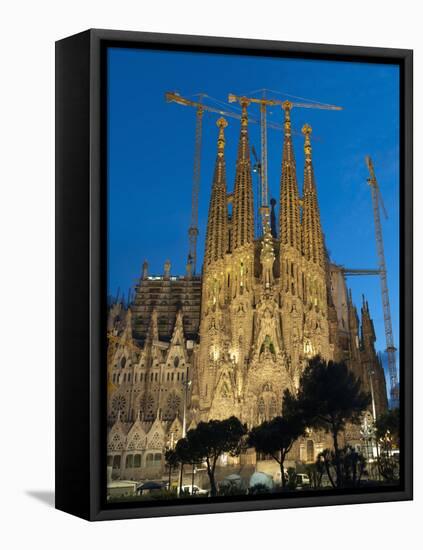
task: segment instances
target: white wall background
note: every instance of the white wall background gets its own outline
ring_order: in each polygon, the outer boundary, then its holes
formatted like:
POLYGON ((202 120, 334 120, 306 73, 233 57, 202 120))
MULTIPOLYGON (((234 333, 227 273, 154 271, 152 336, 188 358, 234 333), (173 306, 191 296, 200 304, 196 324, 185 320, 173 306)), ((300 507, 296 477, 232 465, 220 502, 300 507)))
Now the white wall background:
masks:
MULTIPOLYGON (((0 383, 0 493, 0 535, 3 548, 117 548, 126 546, 164 548, 260 548, 266 543, 281 548, 317 548, 340 545, 346 550, 354 548, 415 548, 421 538, 423 449, 420 434, 423 417, 419 388, 423 386, 418 347, 422 325, 416 315, 416 340, 415 379, 416 395, 415 502, 143 520, 90 524, 54 510, 51 505, 54 475, 54 96, 54 41, 91 27, 330 43, 415 48, 415 205, 423 204, 422 171, 419 155, 423 145, 421 136, 423 83, 421 14, 417 2, 410 0, 377 2, 358 0, 347 2, 325 0, 279 1, 215 0, 208 2, 176 0, 143 1, 77 0, 15 0, 2 4, 0 40, 0 237, 1 241, 0 286, 0 332, 1 336, 0 383)), ((423 234, 423 220, 417 209, 415 229, 417 283, 421 278, 422 258, 418 246, 423 234)), ((415 310, 423 310, 422 292, 417 286, 415 310)))

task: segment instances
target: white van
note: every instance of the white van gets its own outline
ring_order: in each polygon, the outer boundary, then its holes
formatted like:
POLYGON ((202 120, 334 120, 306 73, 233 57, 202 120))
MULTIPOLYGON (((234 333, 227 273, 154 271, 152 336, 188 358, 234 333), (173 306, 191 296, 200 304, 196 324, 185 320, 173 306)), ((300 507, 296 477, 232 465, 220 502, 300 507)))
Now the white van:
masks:
POLYGON ((295 478, 296 486, 297 487, 306 487, 310 486, 310 479, 308 475, 303 473, 297 473, 295 478))

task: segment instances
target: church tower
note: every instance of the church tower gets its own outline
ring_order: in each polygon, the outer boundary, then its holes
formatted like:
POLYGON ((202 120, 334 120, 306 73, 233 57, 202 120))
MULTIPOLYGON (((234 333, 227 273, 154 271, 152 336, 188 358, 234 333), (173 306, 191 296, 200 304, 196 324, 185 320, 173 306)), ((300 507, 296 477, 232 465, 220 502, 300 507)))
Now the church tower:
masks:
POLYGON ((217 123, 219 129, 218 142, 218 149, 214 172, 213 184, 209 208, 204 263, 204 270, 208 271, 210 267, 216 262, 224 259, 227 249, 227 219, 228 215, 227 208, 226 171, 224 152, 225 142, 224 130, 228 124, 224 118, 220 118, 217 123))
POLYGON ((285 101, 282 107, 284 111, 284 139, 282 161, 282 169, 280 187, 280 291, 282 310, 282 328, 284 345, 291 363, 290 367, 297 382, 300 375, 300 358, 303 353, 303 277, 300 211, 300 202, 297 182, 295 158, 291 130, 291 115, 292 103, 285 101))
POLYGON ((253 291, 254 275, 254 212, 253 201, 252 172, 248 131, 248 121, 247 108, 250 102, 245 98, 241 98, 241 105, 242 109, 240 133, 237 158, 232 211, 232 232, 231 253, 227 263, 227 280, 231 325, 229 330, 231 337, 228 352, 237 369, 243 371, 251 349, 253 310, 252 310, 254 295, 253 291))
POLYGON ((376 337, 373 322, 371 318, 368 304, 363 295, 363 301, 361 311, 361 341, 362 353, 361 362, 363 371, 362 379, 365 381, 364 388, 371 391, 374 401, 376 418, 384 411, 386 410, 388 405, 387 400, 386 383, 383 368, 380 360, 376 353, 375 348, 376 337))
POLYGON ((200 408, 206 409, 210 407, 213 394, 218 376, 219 366, 223 358, 223 342, 226 333, 225 312, 225 293, 226 289, 225 260, 228 247, 228 233, 227 229, 228 219, 226 171, 224 150, 225 146, 225 138, 224 131, 228 124, 224 118, 219 118, 217 125, 219 129, 217 144, 217 153, 208 215, 203 272, 202 301, 200 328, 201 349, 198 364, 199 394, 200 408))
POLYGON ((329 344, 328 308, 327 283, 327 266, 323 235, 321 225, 317 194, 312 161, 312 150, 310 136, 313 129, 306 123, 301 130, 305 137, 304 144, 304 152, 305 156, 301 230, 303 261, 303 297, 305 309, 304 341, 307 354, 314 355, 319 354, 328 360, 332 354, 329 344))

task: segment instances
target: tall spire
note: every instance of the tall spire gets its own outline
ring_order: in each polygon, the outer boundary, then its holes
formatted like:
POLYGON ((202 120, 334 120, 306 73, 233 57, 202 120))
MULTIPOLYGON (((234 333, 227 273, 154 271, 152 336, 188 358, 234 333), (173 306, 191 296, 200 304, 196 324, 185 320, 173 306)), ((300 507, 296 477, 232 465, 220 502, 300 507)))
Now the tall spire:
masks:
POLYGON ((376 337, 373 322, 371 318, 368 304, 363 294, 362 299, 363 301, 361 311, 361 334, 363 347, 366 349, 374 349, 374 344, 376 340, 376 337))
POLYGON ((217 148, 217 155, 214 174, 212 190, 209 208, 206 238, 205 263, 205 268, 213 262, 223 258, 227 250, 227 233, 226 229, 227 221, 227 202, 226 179, 226 172, 224 152, 225 142, 224 130, 228 124, 224 118, 218 118, 217 125, 219 129, 217 148))
POLYGON ((282 171, 280 189, 280 230, 281 246, 286 249, 286 247, 291 247, 301 253, 300 205, 296 174, 296 169, 294 151, 292 142, 290 113, 292 108, 292 103, 285 101, 282 106, 285 113, 284 130, 284 139, 282 163, 282 171))
POLYGON ((248 124, 247 107, 249 102, 246 98, 242 98, 241 101, 242 112, 241 117, 241 129, 239 142, 233 202, 232 228, 232 250, 254 241, 254 225, 253 202, 252 181, 250 152, 248 134, 248 124))
POLYGON ((159 340, 158 323, 158 317, 156 308, 154 308, 151 314, 151 316, 147 333, 146 339, 149 343, 153 343, 155 341, 159 340))
POLYGON ((310 136, 312 128, 306 123, 301 130, 305 137, 304 146, 305 158, 303 196, 302 237, 302 247, 303 253, 306 259, 322 267, 325 265, 325 254, 316 189, 312 160, 312 150, 310 136))

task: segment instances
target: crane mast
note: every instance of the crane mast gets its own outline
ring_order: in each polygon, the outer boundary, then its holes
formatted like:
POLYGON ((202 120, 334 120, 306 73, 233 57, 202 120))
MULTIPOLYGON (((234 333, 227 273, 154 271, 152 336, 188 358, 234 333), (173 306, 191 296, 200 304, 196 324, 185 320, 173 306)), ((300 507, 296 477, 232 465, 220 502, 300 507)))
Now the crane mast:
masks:
POLYGON ((198 105, 196 113, 195 140, 194 154, 193 175, 192 197, 191 220, 190 226, 188 231, 189 239, 189 249, 188 262, 192 267, 192 273, 194 276, 196 272, 197 252, 197 241, 199 232, 198 227, 198 209, 199 193, 201 174, 201 156, 202 134, 203 107, 199 106, 198 105))
POLYGON ((167 102, 173 102, 183 106, 188 106, 196 109, 195 139, 194 150, 193 177, 192 193, 191 216, 190 226, 188 230, 189 244, 188 263, 191 267, 191 271, 194 276, 196 272, 197 256, 197 241, 199 232, 198 227, 198 207, 200 186, 201 174, 201 159, 202 131, 203 115, 205 111, 240 119, 239 115, 211 107, 202 103, 202 99, 203 93, 200 97, 200 101, 191 101, 175 92, 167 92, 165 95, 167 102))
POLYGON ((366 160, 367 167, 369 171, 369 177, 367 181, 370 187, 371 191, 377 251, 382 298, 386 345, 386 349, 388 361, 388 370, 390 379, 391 391, 391 406, 394 407, 398 406, 399 398, 399 393, 396 363, 396 349, 394 343, 387 278, 387 273, 384 249, 381 220, 380 217, 380 207, 382 208, 386 217, 386 212, 384 207, 371 158, 367 155, 366 160))
POLYGON ((268 196, 267 165, 267 121, 266 106, 265 102, 260 104, 261 122, 260 126, 261 130, 261 166, 262 170, 261 185, 261 208, 268 208, 268 196))

